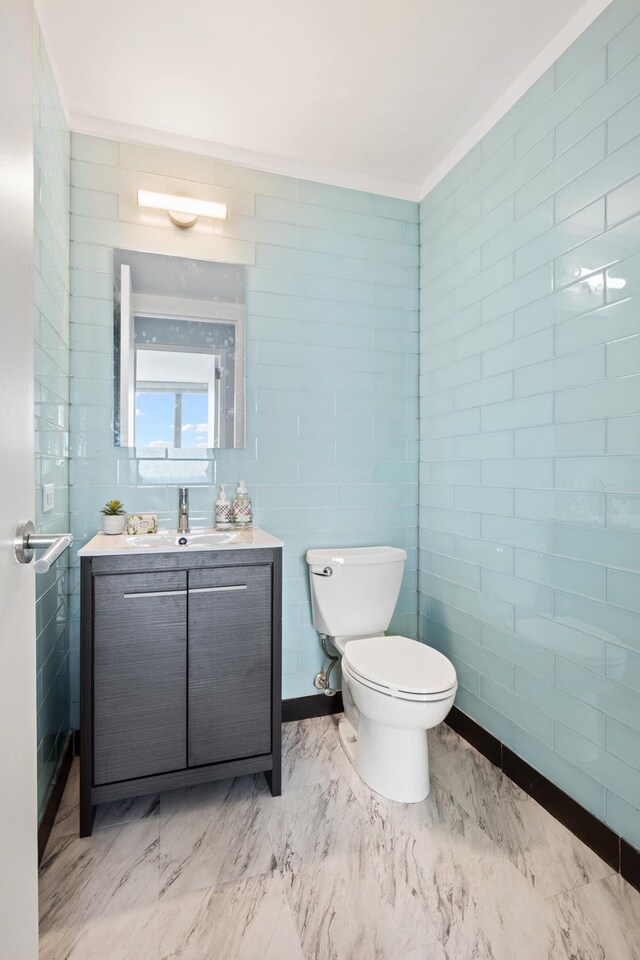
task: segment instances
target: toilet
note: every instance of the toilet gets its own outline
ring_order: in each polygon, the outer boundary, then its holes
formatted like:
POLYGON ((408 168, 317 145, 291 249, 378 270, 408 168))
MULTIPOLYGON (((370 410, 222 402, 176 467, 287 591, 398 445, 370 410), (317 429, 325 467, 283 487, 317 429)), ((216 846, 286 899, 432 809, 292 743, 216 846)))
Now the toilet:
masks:
POLYGON ((428 796, 430 790, 427 731, 442 722, 452 708, 457 688, 455 668, 444 655, 423 643, 403 636, 385 636, 399 595, 407 551, 393 547, 377 546, 344 549, 310 549, 305 557, 309 568, 313 622, 317 632, 331 640, 342 659, 344 714, 339 723, 339 735, 342 746, 357 773, 374 791, 389 799, 406 803, 420 802, 428 796))

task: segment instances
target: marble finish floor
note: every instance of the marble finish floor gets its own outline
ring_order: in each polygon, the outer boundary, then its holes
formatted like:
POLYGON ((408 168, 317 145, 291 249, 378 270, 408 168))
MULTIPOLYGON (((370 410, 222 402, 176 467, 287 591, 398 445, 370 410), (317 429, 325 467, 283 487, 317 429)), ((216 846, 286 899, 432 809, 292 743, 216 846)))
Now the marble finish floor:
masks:
POLYGON ((327 717, 284 725, 283 796, 272 799, 261 774, 102 806, 91 839, 77 837, 77 770, 74 766, 41 868, 41 960, 626 960, 640 960, 640 894, 446 725, 430 733, 432 792, 425 802, 407 806, 386 801, 369 790, 355 775, 338 744, 336 717, 327 717))

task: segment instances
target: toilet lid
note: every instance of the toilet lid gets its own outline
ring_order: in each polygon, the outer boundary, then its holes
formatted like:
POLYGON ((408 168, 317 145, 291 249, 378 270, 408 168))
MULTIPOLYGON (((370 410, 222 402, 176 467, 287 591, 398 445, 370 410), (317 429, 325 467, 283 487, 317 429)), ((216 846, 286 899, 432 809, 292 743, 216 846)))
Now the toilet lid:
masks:
POLYGON ((350 672, 387 689, 414 694, 433 694, 450 690, 457 682, 455 669, 449 660, 438 651, 418 641, 402 636, 382 636, 365 638, 349 641, 346 645, 343 657, 350 672))

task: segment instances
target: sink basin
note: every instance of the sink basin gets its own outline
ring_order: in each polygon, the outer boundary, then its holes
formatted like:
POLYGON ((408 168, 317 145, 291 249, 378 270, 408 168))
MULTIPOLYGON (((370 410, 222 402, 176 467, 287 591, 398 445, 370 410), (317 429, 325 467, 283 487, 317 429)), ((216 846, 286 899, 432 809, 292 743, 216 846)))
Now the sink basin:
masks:
POLYGON ((252 536, 250 531, 205 531, 199 532, 196 530, 186 535, 188 542, 187 546, 194 548, 206 548, 218 544, 222 544, 240 542, 251 542, 252 536))
POLYGON ((77 552, 80 557, 113 557, 137 554, 164 553, 185 551, 189 552, 225 550, 264 549, 274 549, 283 547, 283 542, 258 527, 254 526, 249 529, 236 528, 225 531, 202 527, 192 529, 190 533, 183 536, 174 529, 163 529, 154 534, 132 536, 125 533, 117 536, 110 536, 101 532, 95 536, 77 552), (180 544, 180 539, 185 539, 186 543, 180 544))
POLYGON ((234 543, 250 543, 252 539, 252 531, 217 531, 203 529, 205 530, 194 530, 186 534, 181 534, 175 531, 159 531, 155 534, 130 536, 126 536, 126 544, 132 548, 169 549, 184 549, 188 550, 211 549, 219 545, 234 543))

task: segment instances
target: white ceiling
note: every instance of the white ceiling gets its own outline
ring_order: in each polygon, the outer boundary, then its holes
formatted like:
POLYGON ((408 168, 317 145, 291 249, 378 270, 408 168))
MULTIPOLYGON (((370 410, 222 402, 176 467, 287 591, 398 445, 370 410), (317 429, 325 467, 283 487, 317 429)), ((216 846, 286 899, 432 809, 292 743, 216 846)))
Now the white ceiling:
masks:
POLYGON ((260 168, 415 199, 520 95, 606 4, 599 0, 392 0, 108 0, 38 0, 38 12, 72 129, 201 152, 260 168))

